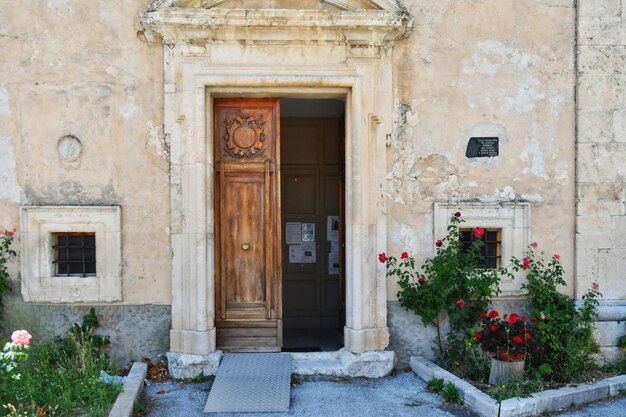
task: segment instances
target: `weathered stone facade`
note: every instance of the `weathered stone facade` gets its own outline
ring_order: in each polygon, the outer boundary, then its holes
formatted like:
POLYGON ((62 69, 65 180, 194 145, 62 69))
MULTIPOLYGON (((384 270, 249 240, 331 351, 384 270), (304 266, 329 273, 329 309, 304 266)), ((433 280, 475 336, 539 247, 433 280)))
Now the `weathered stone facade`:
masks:
POLYGON ((618 337, 624 334, 624 322, 626 315, 625 257, 626 253, 626 37, 626 3, 615 0, 598 1, 584 0, 579 2, 577 65, 578 84, 577 117, 577 196, 576 241, 576 285, 578 298, 596 280, 604 297, 601 304, 599 321, 596 325, 596 335, 602 351, 608 358, 615 357, 621 350, 615 347, 618 337))
MULTIPOLYGON (((626 227, 625 161, 626 125, 624 53, 626 6, 615 0, 561 0, 491 0, 279 1, 112 0, 106 1, 53 0, 16 5, 0 0, 1 15, 0 106, 0 229, 20 225, 20 206, 119 206, 121 211, 120 299, 95 301, 106 311, 147 311, 141 322, 147 339, 171 328, 165 344, 173 352, 208 356, 215 348, 213 305, 213 232, 210 146, 206 146, 211 95, 287 95, 295 97, 339 97, 346 100, 348 181, 347 250, 348 278, 346 350, 358 353, 390 347, 403 358, 418 353, 429 356, 433 332, 396 305, 397 286, 374 259, 377 252, 398 253, 406 249, 420 261, 434 254, 436 203, 465 207, 528 207, 526 221, 518 224, 520 244, 536 241, 548 254, 561 253, 570 295, 579 296, 597 280, 605 300, 597 333, 607 353, 625 328, 617 322, 626 318, 626 286, 622 285, 626 227), (501 154, 493 158, 465 158, 469 137, 498 136, 501 154)), ((130 319, 104 322, 111 336, 134 328, 130 319)), ((35 307, 57 312, 94 305, 67 298, 64 305, 35 307)), ((121 349, 120 360, 155 354, 135 347, 121 349)), ((25 271, 18 261, 10 265, 15 278, 25 271)), ((11 295, 10 305, 22 303, 19 289, 11 295)), ((520 295, 513 290, 504 299, 520 303, 520 295)), ((161 346, 160 340, 144 340, 144 345, 161 346)), ((55 319, 55 329, 67 327, 55 319)))

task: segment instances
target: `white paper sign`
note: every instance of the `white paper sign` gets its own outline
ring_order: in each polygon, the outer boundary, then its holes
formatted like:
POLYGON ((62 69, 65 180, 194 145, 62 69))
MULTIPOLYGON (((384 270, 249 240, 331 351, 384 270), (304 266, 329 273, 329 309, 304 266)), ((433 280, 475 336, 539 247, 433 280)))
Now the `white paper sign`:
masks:
POLYGON ((289 262, 292 263, 302 263, 302 246, 300 245, 290 245, 289 248, 289 262))
POLYGON ((335 254, 339 254, 339 242, 337 241, 331 241, 331 248, 330 252, 335 254))
POLYGON ((302 258, 301 262, 304 263, 315 263, 316 261, 316 246, 315 242, 303 242, 301 246, 302 258))
POLYGON ((327 219, 327 240, 331 241, 331 242, 335 241, 335 242, 339 240, 339 217, 337 216, 328 216, 327 219))
POLYGON ((340 273, 339 254, 337 253, 331 253, 329 254, 328 255, 328 275, 337 275, 340 273))
POLYGON ((302 232, 301 239, 302 237, 302 242, 314 242, 315 240, 315 223, 302 223, 302 232))
POLYGON ((301 223, 299 222, 287 222, 285 230, 286 242, 287 245, 298 245, 302 242, 302 238, 301 223))

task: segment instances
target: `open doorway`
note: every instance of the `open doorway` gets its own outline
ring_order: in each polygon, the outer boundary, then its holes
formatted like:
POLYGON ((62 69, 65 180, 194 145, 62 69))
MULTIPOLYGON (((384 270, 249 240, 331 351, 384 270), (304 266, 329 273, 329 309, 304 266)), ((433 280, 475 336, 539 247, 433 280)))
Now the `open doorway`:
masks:
POLYGON ((345 324, 345 253, 344 246, 345 238, 343 186, 344 182, 345 148, 345 102, 337 99, 305 99, 283 98, 281 102, 280 135, 281 171, 282 283, 283 318, 283 351, 334 351, 343 346, 343 328, 345 324))

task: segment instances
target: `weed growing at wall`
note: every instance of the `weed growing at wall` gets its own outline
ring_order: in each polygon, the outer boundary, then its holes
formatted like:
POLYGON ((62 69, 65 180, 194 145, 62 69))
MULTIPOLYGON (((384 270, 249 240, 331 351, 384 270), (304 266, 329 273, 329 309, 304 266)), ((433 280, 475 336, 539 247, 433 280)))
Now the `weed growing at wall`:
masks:
POLYGON ((101 349, 109 340, 94 334, 99 322, 92 308, 90 313, 85 316, 82 325, 76 324, 71 327, 64 337, 59 337, 52 340, 33 343, 28 360, 19 364, 18 368, 21 378, 3 389, 0 415, 50 416, 75 415, 106 416, 117 395, 121 391, 121 386, 107 384, 100 380, 100 370, 110 370, 110 364, 101 349))
POLYGON ((9 276, 6 263, 12 258, 16 256, 16 252, 11 248, 16 230, 15 228, 11 231, 7 230, 0 230, 0 334, 3 328, 1 324, 4 316, 2 298, 4 294, 10 290, 8 279, 9 281, 9 276))

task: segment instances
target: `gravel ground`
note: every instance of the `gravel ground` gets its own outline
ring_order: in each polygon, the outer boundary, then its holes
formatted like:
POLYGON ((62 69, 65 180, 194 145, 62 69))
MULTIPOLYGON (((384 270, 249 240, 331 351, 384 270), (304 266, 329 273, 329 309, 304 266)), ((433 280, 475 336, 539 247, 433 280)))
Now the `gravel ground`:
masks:
MULTIPOLYGON (((204 414, 203 411, 213 379, 199 383, 181 383, 177 382, 151 383, 144 391, 142 401, 146 410, 145 417, 284 417, 288 416, 305 417, 382 417, 422 416, 427 417, 480 417, 465 407, 453 406, 443 403, 440 396, 426 392, 424 381, 412 373, 401 373, 397 375, 375 380, 361 379, 323 378, 309 378, 297 379, 292 387, 291 396, 291 409, 289 413, 218 413, 204 414)), ((603 401, 576 409, 552 415, 563 417, 626 417, 626 396, 620 398, 603 401)))
POLYGON ((216 413, 206 414, 202 412, 210 390, 212 380, 200 383, 153 383, 144 390, 143 403, 147 411, 146 417, 283 417, 289 416, 306 417, 322 416, 327 417, 386 417, 417 416, 440 417, 478 417, 478 415, 463 407, 450 406, 442 402, 439 396, 426 391, 424 382, 412 373, 402 373, 398 375, 375 380, 357 379, 308 378, 299 380, 291 387, 291 409, 289 413, 216 413))

